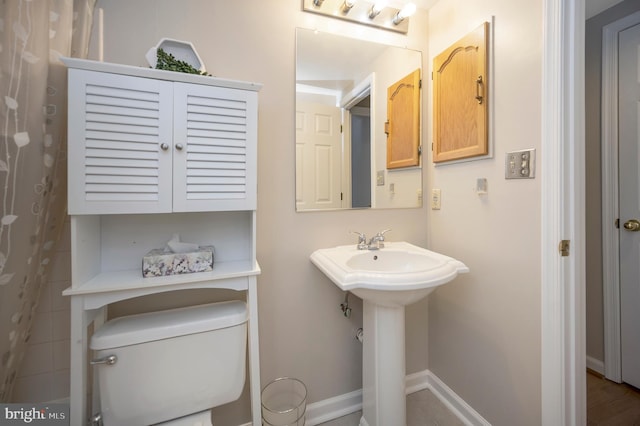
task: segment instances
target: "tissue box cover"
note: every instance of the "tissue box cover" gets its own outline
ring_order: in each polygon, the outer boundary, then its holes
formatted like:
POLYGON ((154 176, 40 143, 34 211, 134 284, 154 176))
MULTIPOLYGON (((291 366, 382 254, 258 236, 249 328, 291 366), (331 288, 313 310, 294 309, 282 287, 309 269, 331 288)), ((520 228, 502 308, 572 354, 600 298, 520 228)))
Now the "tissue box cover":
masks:
POLYGON ((143 257, 142 268, 143 277, 153 277, 180 274, 200 272, 212 271, 214 258, 213 253, 213 246, 200 246, 198 251, 183 253, 175 253, 167 252, 163 249, 154 249, 150 251, 143 257))

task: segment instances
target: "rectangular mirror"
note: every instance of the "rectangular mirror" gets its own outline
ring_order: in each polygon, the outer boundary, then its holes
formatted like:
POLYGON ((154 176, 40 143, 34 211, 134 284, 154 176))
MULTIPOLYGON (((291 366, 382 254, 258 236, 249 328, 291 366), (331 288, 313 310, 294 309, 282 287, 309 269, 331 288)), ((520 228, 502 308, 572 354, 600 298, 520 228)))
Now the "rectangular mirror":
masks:
POLYGON ((409 208, 422 206, 422 171, 420 117, 421 98, 420 79, 405 79, 410 75, 421 75, 422 52, 306 29, 297 28, 296 34, 296 211, 309 211, 360 208, 409 208), (388 168, 387 140, 396 128, 395 140, 413 150, 417 159, 406 166, 388 168), (407 114, 390 123, 387 108, 390 87, 414 92, 412 96, 402 96, 409 100, 407 114), (403 81, 416 82, 407 84, 403 81))

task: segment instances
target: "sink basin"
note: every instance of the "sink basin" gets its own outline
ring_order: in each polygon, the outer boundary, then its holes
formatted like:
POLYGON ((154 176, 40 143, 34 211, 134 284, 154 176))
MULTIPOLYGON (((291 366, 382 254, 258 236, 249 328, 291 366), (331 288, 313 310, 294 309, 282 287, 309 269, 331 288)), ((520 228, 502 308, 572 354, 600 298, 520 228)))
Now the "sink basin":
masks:
POLYGON ((365 300, 384 306, 404 306, 415 302, 425 297, 438 286, 453 280, 460 273, 465 273, 469 271, 463 263, 450 257, 404 242, 385 243, 385 247, 379 250, 358 250, 355 244, 316 250, 311 256, 311 261, 333 282, 344 291, 349 291, 365 300))

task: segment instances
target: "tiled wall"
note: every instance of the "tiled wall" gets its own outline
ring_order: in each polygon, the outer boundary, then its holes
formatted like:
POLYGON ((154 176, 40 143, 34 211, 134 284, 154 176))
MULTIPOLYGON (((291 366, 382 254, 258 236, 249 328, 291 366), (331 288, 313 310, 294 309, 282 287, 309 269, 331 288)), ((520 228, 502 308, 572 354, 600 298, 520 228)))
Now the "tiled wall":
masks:
POLYGON ((48 283, 43 287, 39 302, 28 348, 15 385, 12 400, 16 402, 42 402, 58 400, 69 396, 69 374, 70 362, 69 358, 70 340, 70 299, 61 295, 62 291, 70 285, 71 279, 70 261, 71 257, 69 223, 68 217, 59 243, 48 283))

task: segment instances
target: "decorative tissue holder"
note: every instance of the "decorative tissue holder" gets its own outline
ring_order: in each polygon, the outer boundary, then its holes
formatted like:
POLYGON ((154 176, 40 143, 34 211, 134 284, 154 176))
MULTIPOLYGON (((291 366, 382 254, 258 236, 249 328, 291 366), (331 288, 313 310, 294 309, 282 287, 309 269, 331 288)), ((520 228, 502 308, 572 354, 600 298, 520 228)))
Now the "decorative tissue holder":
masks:
POLYGON ((143 277, 152 277, 201 272, 212 271, 214 259, 214 246, 201 246, 195 251, 180 253, 171 252, 164 249, 154 249, 150 251, 143 257, 142 266, 142 271, 143 277))

